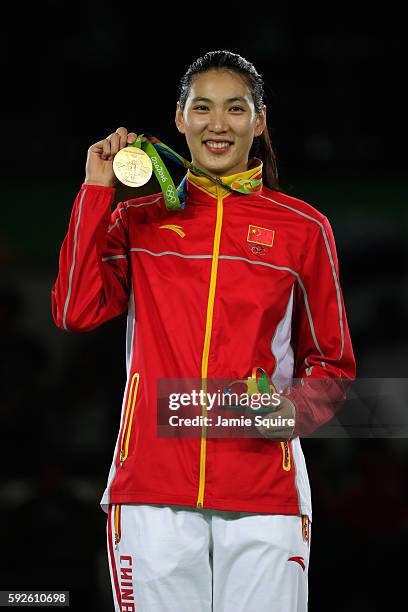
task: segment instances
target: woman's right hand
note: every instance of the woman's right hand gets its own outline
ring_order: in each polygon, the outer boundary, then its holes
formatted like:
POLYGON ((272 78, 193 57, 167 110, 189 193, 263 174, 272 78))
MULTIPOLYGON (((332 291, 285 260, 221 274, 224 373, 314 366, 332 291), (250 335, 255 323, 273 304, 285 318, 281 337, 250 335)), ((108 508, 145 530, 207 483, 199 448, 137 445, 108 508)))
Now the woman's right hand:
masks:
POLYGON ((88 152, 86 166, 86 172, 85 183, 114 187, 119 182, 113 170, 113 159, 118 151, 135 141, 137 136, 134 132, 130 132, 124 127, 119 127, 115 132, 111 134, 106 138, 90 146, 88 152))

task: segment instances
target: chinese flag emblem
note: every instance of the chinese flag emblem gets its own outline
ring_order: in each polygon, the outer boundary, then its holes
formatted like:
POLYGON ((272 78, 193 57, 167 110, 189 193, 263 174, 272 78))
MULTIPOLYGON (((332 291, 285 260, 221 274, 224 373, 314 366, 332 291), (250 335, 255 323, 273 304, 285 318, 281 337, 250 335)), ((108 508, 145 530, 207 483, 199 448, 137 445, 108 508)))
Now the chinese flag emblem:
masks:
POLYGON ((272 246, 274 240, 275 230, 273 230, 253 225, 249 225, 248 232, 247 241, 268 246, 272 246))

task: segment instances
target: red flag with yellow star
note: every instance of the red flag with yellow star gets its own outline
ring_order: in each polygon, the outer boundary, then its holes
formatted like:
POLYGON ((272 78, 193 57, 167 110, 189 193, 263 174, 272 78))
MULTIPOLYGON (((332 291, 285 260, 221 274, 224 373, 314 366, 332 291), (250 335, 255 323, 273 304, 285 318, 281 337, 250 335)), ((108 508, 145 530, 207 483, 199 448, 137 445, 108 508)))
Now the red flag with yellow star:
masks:
POLYGON ((269 246, 273 245, 275 231, 270 229, 252 225, 249 225, 248 230, 248 234, 247 241, 264 245, 269 246))

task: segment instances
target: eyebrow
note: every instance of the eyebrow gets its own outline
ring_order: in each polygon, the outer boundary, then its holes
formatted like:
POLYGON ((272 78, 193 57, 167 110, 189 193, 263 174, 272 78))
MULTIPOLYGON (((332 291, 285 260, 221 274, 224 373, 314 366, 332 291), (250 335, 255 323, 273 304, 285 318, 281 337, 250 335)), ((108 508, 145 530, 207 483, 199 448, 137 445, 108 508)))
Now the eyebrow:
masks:
MULTIPOLYGON (((242 96, 238 96, 236 97, 229 98, 225 101, 228 103, 234 102, 236 101, 240 101, 244 103, 247 103, 246 99, 242 96)), ((202 97, 197 97, 193 99, 192 102, 193 103, 201 101, 206 102, 211 102, 213 101, 208 98, 202 97)))

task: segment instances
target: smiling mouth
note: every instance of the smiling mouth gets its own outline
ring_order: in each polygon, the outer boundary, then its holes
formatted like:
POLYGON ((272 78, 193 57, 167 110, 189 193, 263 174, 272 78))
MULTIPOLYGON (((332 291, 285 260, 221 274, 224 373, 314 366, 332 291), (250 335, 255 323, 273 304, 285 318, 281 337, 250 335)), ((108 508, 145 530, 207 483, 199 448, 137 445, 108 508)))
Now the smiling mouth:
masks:
POLYGON ((214 141, 208 140, 203 142, 209 152, 213 152, 218 154, 227 152, 233 144, 232 142, 226 141, 214 141))

